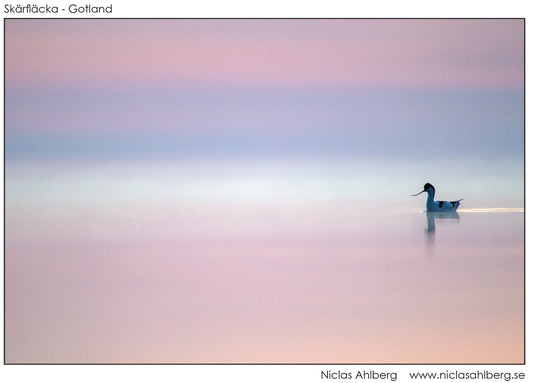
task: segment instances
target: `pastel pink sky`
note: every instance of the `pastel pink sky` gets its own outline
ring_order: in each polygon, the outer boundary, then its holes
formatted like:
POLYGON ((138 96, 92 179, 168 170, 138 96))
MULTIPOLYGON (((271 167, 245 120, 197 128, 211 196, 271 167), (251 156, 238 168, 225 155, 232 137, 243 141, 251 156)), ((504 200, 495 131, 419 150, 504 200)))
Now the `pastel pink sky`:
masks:
POLYGON ((524 20, 486 20, 8 20, 5 28, 6 66, 6 82, 8 86, 51 83, 78 86, 85 84, 123 84, 140 85, 171 82, 217 86, 293 86, 336 87, 343 86, 415 87, 520 88, 523 83, 524 20))

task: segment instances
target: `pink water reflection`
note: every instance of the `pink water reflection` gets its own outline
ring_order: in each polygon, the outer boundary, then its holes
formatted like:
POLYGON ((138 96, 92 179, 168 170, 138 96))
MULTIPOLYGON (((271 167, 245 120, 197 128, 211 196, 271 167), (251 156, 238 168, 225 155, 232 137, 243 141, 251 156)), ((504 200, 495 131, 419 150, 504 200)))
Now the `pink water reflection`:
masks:
POLYGON ((456 225, 436 222, 436 236, 431 257, 426 250, 425 217, 418 212, 358 217, 348 229, 344 222, 351 214, 322 216, 292 216, 291 225, 272 226, 275 216, 261 212, 249 226, 243 222, 213 222, 212 217, 189 216, 196 230, 182 231, 184 219, 155 214, 132 222, 131 211, 106 222, 94 220, 105 215, 101 210, 98 215, 85 215, 83 220, 63 214, 61 220, 23 220, 24 214, 7 215, 6 270, 6 354, 8 363, 137 363, 519 363, 523 361, 523 214, 464 214, 456 225), (494 233, 504 228, 507 234, 494 240, 494 233), (106 230, 93 231, 101 223, 106 230), (198 234, 203 224, 204 238, 198 234))

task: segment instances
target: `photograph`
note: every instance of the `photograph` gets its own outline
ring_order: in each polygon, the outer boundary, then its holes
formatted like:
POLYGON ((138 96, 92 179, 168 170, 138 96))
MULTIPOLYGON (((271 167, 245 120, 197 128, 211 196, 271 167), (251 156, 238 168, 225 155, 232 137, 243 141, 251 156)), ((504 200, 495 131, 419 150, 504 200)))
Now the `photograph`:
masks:
POLYGON ((486 365, 510 365, 511 370, 525 364, 525 18, 190 18, 162 15, 158 18, 120 18, 81 4, 76 10, 78 17, 4 17, 4 364, 322 365, 312 374, 316 381, 351 379, 396 381, 387 371, 388 365, 486 365))

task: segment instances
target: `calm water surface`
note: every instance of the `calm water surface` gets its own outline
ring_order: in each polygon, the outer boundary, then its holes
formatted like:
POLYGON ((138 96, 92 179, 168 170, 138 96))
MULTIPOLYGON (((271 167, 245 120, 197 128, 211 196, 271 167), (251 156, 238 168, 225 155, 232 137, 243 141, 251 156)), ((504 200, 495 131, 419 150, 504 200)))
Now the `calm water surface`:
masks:
MULTIPOLYGON (((348 363, 519 363, 524 362, 524 215, 521 209, 467 209, 451 216, 429 215, 421 211, 425 200, 405 196, 405 204, 383 206, 364 191, 354 194, 359 184, 344 183, 344 193, 329 192, 334 179, 322 187, 310 177, 281 177, 281 184, 270 183, 268 176, 223 179, 207 185, 149 174, 151 189, 141 178, 106 177, 97 172, 77 177, 11 177, 8 168, 6 188, 6 361, 16 363, 348 363)), ((415 193, 420 185, 407 192, 415 193)))

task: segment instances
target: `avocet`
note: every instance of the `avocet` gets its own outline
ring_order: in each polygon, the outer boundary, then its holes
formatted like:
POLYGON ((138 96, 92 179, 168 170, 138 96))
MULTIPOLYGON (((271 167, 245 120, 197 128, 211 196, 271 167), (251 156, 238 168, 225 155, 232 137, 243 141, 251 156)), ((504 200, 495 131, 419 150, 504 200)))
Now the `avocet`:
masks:
POLYGON ((451 212, 456 211, 459 206, 462 199, 455 201, 434 201, 435 191, 434 186, 427 182, 424 186, 424 190, 412 196, 416 196, 424 192, 428 193, 426 205, 426 210, 429 212, 451 212))

